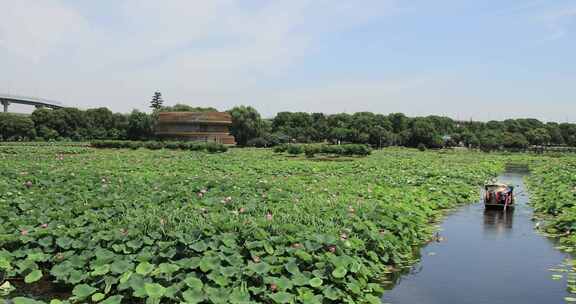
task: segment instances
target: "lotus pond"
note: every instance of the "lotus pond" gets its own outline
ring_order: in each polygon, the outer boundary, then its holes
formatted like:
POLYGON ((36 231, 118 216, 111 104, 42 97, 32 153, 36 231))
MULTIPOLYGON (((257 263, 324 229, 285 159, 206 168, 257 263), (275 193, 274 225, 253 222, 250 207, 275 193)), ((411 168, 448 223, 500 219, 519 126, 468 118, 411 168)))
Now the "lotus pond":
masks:
POLYGON ((416 257, 415 249, 431 237, 434 220, 440 217, 443 210, 478 200, 480 184, 504 169, 502 161, 474 153, 444 152, 422 152, 400 149, 378 151, 367 157, 325 161, 276 154, 268 150, 232 149, 228 153, 217 154, 189 151, 112 150, 81 147, 33 146, 0 147, 0 297, 17 303, 379 303, 386 275, 413 263, 416 257))

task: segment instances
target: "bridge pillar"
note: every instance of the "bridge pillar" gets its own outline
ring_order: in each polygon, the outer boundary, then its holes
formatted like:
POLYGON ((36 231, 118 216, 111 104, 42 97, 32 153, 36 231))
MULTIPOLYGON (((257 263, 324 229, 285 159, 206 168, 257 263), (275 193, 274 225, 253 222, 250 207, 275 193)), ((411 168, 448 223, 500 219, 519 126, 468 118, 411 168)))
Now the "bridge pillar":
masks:
POLYGON ((8 108, 9 104, 11 103, 6 100, 0 100, 0 102, 3 106, 3 112, 6 113, 8 112, 8 108))

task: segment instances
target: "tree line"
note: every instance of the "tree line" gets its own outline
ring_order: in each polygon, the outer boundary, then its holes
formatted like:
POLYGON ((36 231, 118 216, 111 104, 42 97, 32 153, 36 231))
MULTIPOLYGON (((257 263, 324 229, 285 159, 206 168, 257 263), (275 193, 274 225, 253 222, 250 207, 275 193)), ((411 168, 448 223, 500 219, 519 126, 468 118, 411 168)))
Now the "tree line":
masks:
MULTIPOLYGON (((543 122, 536 119, 509 119, 502 121, 479 122, 475 121, 458 121, 442 116, 409 117, 401 113, 394 113, 386 115, 368 112, 331 114, 296 112, 281 112, 271 119, 265 119, 251 106, 238 106, 228 110, 233 120, 231 131, 239 145, 244 146, 269 147, 284 143, 316 143, 320 142, 368 144, 374 147, 399 146, 430 148, 439 148, 459 145, 487 150, 502 149, 522 149, 532 145, 557 145, 576 146, 576 124, 568 123, 543 122)), ((114 113, 106 108, 82 110, 74 108, 50 109, 37 109, 30 115, 0 113, 0 140, 11 141, 36 140, 40 141, 61 140, 82 141, 99 139, 104 140, 149 140, 154 138, 154 125, 159 111, 213 111, 217 109, 196 107, 180 104, 173 106, 165 106, 161 104, 150 114, 136 110, 128 114, 114 113)))

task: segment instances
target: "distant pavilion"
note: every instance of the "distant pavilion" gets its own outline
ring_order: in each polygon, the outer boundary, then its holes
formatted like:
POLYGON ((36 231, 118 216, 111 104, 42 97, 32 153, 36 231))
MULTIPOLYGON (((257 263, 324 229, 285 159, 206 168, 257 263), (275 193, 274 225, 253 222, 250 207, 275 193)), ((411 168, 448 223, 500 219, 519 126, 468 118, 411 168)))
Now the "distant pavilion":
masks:
POLYGON ((232 120, 230 114, 226 112, 160 112, 155 131, 156 136, 161 138, 168 139, 191 141, 214 142, 229 145, 235 145, 236 143, 234 138, 230 133, 229 129, 232 124, 232 120))

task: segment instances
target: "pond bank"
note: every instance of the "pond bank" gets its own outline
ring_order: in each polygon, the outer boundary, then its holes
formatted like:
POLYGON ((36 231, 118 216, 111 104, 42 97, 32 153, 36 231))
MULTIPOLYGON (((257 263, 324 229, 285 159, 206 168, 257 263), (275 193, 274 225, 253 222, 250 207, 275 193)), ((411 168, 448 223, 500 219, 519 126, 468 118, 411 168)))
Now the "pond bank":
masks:
POLYGON ((414 267, 410 273, 398 279, 395 286, 383 296, 383 303, 402 304, 416 303, 423 304, 452 304, 544 303, 565 303, 564 298, 570 296, 565 284, 552 280, 553 273, 549 271, 568 257, 554 248, 555 244, 550 240, 536 233, 532 219, 534 211, 528 206, 529 200, 524 184, 524 173, 507 173, 500 176, 499 180, 517 185, 517 206, 513 212, 503 212, 499 210, 485 210, 481 203, 467 206, 448 216, 442 225, 440 241, 431 244, 422 249, 422 258, 420 263, 414 267))

